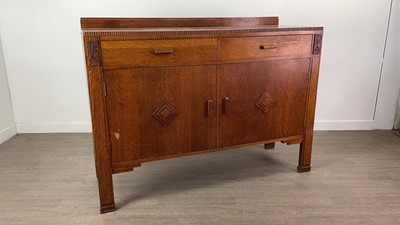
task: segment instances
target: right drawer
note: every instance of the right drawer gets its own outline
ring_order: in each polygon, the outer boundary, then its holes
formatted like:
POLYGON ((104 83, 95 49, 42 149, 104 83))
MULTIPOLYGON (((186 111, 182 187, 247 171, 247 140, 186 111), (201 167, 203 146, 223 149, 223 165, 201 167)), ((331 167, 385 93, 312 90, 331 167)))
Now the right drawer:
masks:
POLYGON ((220 46, 220 58, 222 61, 250 59, 273 57, 281 56, 304 55, 311 55, 312 35, 291 35, 289 36, 277 36, 257 37, 227 38, 221 39, 220 46))

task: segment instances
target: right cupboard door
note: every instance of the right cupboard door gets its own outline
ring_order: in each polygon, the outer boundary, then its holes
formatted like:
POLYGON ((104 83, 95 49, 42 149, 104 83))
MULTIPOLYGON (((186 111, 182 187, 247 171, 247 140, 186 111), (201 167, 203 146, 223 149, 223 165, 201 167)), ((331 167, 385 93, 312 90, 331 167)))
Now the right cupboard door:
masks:
POLYGON ((301 135, 304 133, 304 127, 308 89, 308 82, 310 70, 310 59, 291 59, 287 60, 277 60, 229 64, 221 65, 220 82, 221 114, 219 126, 219 147, 238 145, 246 143, 259 142, 272 139, 301 135))

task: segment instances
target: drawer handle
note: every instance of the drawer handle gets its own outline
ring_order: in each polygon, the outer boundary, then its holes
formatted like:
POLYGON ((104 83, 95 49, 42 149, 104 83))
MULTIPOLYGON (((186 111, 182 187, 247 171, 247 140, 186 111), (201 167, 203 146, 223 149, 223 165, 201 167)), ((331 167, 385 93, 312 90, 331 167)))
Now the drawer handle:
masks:
POLYGON ((229 105, 229 101, 231 100, 227 97, 226 96, 223 100, 223 113, 226 114, 228 113, 229 105))
POLYGON ((170 49, 156 49, 154 50, 154 54, 172 54, 174 52, 172 48, 168 48, 170 49))
POLYGON ((278 49, 276 48, 280 47, 276 44, 273 44, 269 45, 260 45, 259 48, 261 50, 278 49))
POLYGON ((206 112, 206 116, 209 117, 211 116, 213 107, 213 103, 212 100, 208 100, 207 103, 206 110, 207 108, 206 112))

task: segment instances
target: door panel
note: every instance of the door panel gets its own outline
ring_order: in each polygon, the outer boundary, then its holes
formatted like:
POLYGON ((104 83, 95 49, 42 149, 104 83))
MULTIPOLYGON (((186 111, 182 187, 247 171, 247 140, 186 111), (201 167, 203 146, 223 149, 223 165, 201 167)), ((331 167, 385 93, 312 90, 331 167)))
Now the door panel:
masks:
POLYGON ((304 130, 305 109, 308 85, 310 59, 296 59, 294 60, 284 60, 255 62, 235 64, 228 64, 221 66, 221 76, 220 80, 221 86, 220 97, 229 99, 226 104, 222 104, 223 110, 220 119, 220 147, 260 141, 271 139, 303 134, 304 130))
POLYGON ((112 153, 113 163, 127 162, 139 159, 148 159, 205 149, 216 147, 216 112, 215 108, 216 96, 216 66, 195 66, 193 67, 176 67, 139 69, 112 71, 105 72, 105 80, 107 88, 107 104, 109 131, 112 145, 112 153), (212 108, 207 111, 208 105, 212 108), (211 104, 207 104, 210 100, 211 104))

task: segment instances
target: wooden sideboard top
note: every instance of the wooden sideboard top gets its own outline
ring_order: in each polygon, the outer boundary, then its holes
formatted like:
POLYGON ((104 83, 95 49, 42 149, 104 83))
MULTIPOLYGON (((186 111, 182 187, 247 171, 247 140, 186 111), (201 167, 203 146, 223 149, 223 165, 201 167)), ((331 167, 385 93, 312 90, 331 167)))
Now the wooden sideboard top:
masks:
POLYGON ((241 18, 233 17, 231 18, 81 18, 81 24, 83 36, 118 36, 141 35, 220 35, 248 33, 281 32, 289 31, 302 32, 312 31, 314 33, 322 32, 323 28, 319 27, 289 26, 285 26, 279 25, 279 21, 278 17, 261 17, 241 18))
POLYGON ((220 17, 222 18, 81 18, 81 28, 141 28, 158 27, 156 28, 165 27, 213 27, 236 26, 243 26, 266 25, 278 25, 279 21, 278 17, 232 17, 226 18, 220 17))

